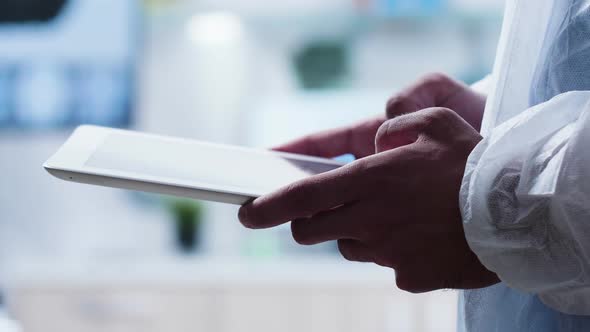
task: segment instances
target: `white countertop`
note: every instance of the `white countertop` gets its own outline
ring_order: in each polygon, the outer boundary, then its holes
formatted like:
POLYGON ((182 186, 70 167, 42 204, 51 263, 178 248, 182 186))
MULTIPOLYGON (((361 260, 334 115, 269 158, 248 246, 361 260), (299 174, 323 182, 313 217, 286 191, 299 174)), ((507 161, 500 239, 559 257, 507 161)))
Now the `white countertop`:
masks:
POLYGON ((133 261, 112 259, 101 261, 72 262, 58 261, 54 262, 27 260, 12 265, 2 274, 3 284, 8 288, 44 284, 58 285, 64 283, 69 285, 116 284, 155 284, 164 285, 195 284, 204 285, 227 284, 247 285, 256 284, 281 285, 288 284, 323 284, 332 285, 353 284, 374 285, 379 288, 388 285, 394 287, 395 276, 393 270, 371 264, 353 263, 333 257, 307 258, 291 258, 287 259, 273 258, 266 259, 208 258, 195 256, 191 257, 133 261))

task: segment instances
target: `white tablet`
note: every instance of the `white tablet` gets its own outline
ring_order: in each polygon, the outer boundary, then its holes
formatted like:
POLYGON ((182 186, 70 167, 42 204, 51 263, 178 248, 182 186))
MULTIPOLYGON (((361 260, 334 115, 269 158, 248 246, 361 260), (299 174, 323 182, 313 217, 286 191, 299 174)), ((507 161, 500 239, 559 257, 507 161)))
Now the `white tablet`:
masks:
POLYGON ((249 200, 271 192, 283 186, 306 177, 335 169, 343 165, 333 160, 271 151, 215 144, 190 140, 94 126, 82 126, 77 128, 64 144, 44 165, 47 171, 58 178, 69 181, 201 199, 236 204, 243 204, 249 200))

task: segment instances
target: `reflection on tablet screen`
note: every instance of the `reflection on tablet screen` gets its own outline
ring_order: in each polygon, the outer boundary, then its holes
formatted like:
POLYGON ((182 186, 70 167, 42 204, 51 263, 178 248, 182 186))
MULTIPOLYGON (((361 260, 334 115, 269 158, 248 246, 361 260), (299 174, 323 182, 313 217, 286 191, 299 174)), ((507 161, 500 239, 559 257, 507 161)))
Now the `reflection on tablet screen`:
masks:
POLYGON ((159 179, 179 185, 200 187, 204 185, 245 193, 266 193, 311 175, 333 170, 339 166, 286 157, 278 154, 260 152, 238 149, 230 149, 195 142, 119 133, 113 133, 102 143, 84 165, 93 168, 125 172, 140 178, 159 179))

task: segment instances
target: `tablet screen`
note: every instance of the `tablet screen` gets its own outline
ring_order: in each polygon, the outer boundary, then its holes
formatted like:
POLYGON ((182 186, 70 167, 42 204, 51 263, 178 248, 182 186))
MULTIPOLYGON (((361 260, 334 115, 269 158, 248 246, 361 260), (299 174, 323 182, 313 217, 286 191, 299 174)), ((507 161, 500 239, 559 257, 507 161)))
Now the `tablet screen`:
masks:
POLYGON ((107 137, 86 162, 85 166, 95 168, 129 173, 140 179, 161 179, 168 182, 185 186, 224 188, 229 191, 261 195, 313 174, 317 174, 337 168, 337 165, 299 159, 279 154, 231 148, 182 140, 114 132, 107 137))

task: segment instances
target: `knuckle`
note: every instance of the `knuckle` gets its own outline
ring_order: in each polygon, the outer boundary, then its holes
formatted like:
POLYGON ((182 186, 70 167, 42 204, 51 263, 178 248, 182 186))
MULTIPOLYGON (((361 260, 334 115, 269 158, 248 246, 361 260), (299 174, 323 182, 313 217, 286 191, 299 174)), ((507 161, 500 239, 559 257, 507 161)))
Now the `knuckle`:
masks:
POLYGON ((387 101, 386 108, 386 114, 387 118, 391 119, 409 112, 415 111, 415 104, 408 95, 404 93, 400 93, 392 97, 387 101))
POLYGON ((429 109, 423 116, 424 127, 425 131, 430 131, 437 130, 442 127, 447 127, 449 122, 456 120, 457 114, 453 110, 446 108, 442 108, 438 107, 429 109))
POLYGON ((383 123, 378 129, 375 138, 375 142, 377 146, 384 142, 385 139, 388 135, 389 130, 390 126, 392 126, 396 120, 397 119, 390 119, 383 123))
POLYGON ((431 109, 431 112, 429 112, 429 116, 434 123, 442 123, 448 121, 449 119, 453 119, 456 117, 456 113, 452 110, 448 108, 440 107, 435 108, 431 109))
POLYGON ((432 86, 446 85, 452 83, 453 81, 449 76, 443 73, 439 72, 434 72, 428 74, 423 77, 422 82, 423 85, 432 86))
POLYGON ((456 86, 457 82, 449 76, 440 72, 435 72, 426 75, 419 79, 416 84, 402 92, 395 95, 388 100, 386 106, 386 115, 390 119, 403 114, 414 112, 427 107, 422 100, 420 91, 427 91, 440 90, 450 86, 456 86))
POLYGON ((388 118, 393 118, 400 115, 413 112, 426 107, 421 101, 420 103, 419 91, 430 90, 438 90, 443 87, 457 84, 454 80, 444 73, 435 72, 426 75, 419 79, 417 83, 403 92, 397 94, 388 100, 386 106, 386 113, 388 118))

